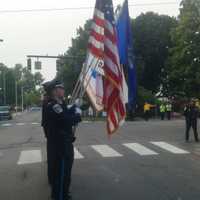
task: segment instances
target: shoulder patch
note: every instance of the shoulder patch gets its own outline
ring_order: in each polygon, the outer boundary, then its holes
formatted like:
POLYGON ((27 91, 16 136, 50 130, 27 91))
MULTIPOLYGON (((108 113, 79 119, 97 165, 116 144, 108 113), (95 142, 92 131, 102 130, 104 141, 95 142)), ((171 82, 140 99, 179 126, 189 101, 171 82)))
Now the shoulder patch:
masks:
POLYGON ((63 108, 60 106, 62 105, 56 104, 53 106, 53 110, 58 114, 62 113, 63 112, 63 108))

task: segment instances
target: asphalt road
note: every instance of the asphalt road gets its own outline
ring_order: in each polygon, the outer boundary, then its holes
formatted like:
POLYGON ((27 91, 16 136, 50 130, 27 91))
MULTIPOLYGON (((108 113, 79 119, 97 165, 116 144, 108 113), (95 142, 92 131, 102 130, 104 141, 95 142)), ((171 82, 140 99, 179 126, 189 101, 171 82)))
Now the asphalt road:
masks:
MULTIPOLYGON (((110 138, 107 137, 105 129, 105 123, 101 122, 84 122, 77 128, 77 140, 75 144, 76 156, 73 171, 72 193, 74 200, 200 200, 200 144, 195 142, 191 133, 191 141, 185 144, 184 137, 184 131, 185 125, 183 120, 176 120, 171 121, 127 122, 119 131, 119 133, 110 138)), ((0 200, 46 200, 50 199, 50 190, 47 182, 45 140, 40 124, 40 113, 37 112, 33 113, 25 113, 16 117, 13 121, 0 122, 0 200)))

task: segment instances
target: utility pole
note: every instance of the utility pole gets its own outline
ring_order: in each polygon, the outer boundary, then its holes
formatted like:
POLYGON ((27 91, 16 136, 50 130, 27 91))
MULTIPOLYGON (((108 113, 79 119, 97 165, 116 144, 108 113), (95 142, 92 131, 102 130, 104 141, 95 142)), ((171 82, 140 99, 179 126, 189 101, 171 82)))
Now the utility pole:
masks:
MULTIPOLYGON (((5 81, 4 72, 2 71, 0 71, 0 75, 1 73, 3 77, 3 85, 1 89, 0 87, 0 91, 3 90, 3 94, 2 103, 4 103, 5 105, 6 101, 5 88, 5 81)), ((0 42, 3 42, 3 39, 0 39, 0 42)))
POLYGON ((17 108, 18 104, 17 99, 18 98, 17 91, 17 81, 15 79, 15 97, 16 111, 17 114, 17 108))
POLYGON ((47 56, 39 55, 27 55, 27 58, 48 58, 59 59, 57 58, 63 59, 68 58, 69 59, 73 59, 82 57, 84 56, 51 56, 45 55, 47 56))
POLYGON ((6 81, 5 72, 6 74, 5 70, 5 69, 1 71, 0 72, 1 76, 2 74, 2 83, 3 81, 1 90, 3 91, 3 96, 2 94, 3 99, 2 97, 2 102, 5 106, 6 104, 6 81))
POLYGON ((21 104, 22 109, 22 113, 24 109, 24 89, 22 85, 21 90, 21 97, 22 103, 21 101, 22 106, 21 104))
POLYGON ((3 74, 3 84, 4 98, 4 105, 6 105, 6 73, 4 69, 3 74))
MULTIPOLYGON (((30 70, 31 68, 31 58, 36 58, 38 60, 39 58, 52 59, 57 59, 57 61, 59 61, 58 59, 62 60, 63 61, 66 59, 75 59, 85 57, 84 55, 72 56, 57 56, 41 55, 27 55, 27 65, 30 70)), ((59 65, 62 64, 60 65, 64 64, 63 62, 59 63, 61 62, 56 62, 56 67, 58 72, 58 66, 59 68, 58 64, 59 65)))

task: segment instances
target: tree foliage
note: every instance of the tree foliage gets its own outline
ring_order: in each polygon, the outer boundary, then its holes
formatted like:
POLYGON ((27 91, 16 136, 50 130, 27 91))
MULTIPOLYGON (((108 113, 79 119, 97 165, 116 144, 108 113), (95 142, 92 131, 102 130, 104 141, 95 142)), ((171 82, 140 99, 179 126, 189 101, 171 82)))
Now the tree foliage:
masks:
POLYGON ((85 61, 86 54, 90 28, 91 24, 91 20, 87 20, 83 28, 79 27, 77 30, 77 37, 72 39, 72 45, 63 56, 64 64, 59 70, 57 74, 58 79, 62 80, 64 83, 66 91, 67 94, 71 94, 76 82, 78 77, 84 61, 85 61))
POLYGON ((138 76, 137 77, 139 85, 140 85, 146 89, 154 92, 158 91, 162 83, 165 73, 164 74, 165 68, 165 63, 168 57, 168 49, 171 45, 170 33, 171 29, 176 26, 176 21, 174 18, 164 15, 159 15, 152 12, 145 13, 147 14, 142 14, 132 21, 133 33, 134 47, 135 51, 136 63, 138 76))
POLYGON ((200 0, 183 0, 181 4, 180 14, 178 18, 178 26, 172 31, 171 35, 173 46, 170 50, 170 55, 169 59, 167 63, 168 67, 168 82, 167 80, 168 91, 170 95, 181 95, 189 97, 200 97, 200 37, 200 0))
POLYGON ((32 74, 26 67, 24 67, 20 64, 16 64, 14 68, 9 68, 2 63, 0 63, 0 105, 5 104, 11 105, 15 105, 16 101, 16 90, 17 92, 17 97, 18 105, 21 105, 22 93, 22 89, 23 87, 24 96, 29 98, 25 98, 25 101, 24 100, 25 105, 30 105, 36 102, 38 103, 40 100, 40 96, 42 96, 37 94, 41 92, 39 87, 43 81, 44 80, 41 74, 41 73, 32 74))
MULTIPOLYGON (((168 16, 155 14, 156 13, 146 13, 141 15, 132 21, 134 46, 136 56, 137 76, 138 82, 142 87, 138 89, 143 88, 150 91, 156 92, 160 86, 162 82, 162 70, 168 55, 168 48, 170 45, 170 31, 176 24, 176 20, 168 16)), ((72 46, 69 48, 64 56, 64 65, 59 70, 57 74, 58 78, 64 81, 67 94, 71 93, 73 89, 83 63, 84 62, 87 49, 91 20, 88 20, 83 28, 80 27, 77 31, 77 37, 72 40, 72 46), (71 56, 76 58, 73 59, 66 59, 71 56)))

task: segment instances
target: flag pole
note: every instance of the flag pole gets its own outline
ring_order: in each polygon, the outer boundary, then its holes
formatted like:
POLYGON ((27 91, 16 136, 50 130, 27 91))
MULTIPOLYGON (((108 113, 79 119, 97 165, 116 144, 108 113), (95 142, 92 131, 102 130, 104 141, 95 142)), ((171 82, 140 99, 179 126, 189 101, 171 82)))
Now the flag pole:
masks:
MULTIPOLYGON (((81 76, 85 67, 85 65, 83 65, 82 69, 79 75, 78 79, 72 92, 71 98, 69 103, 71 104, 74 103, 76 95, 77 95, 78 91, 76 90, 81 90, 78 88, 80 88, 79 84, 80 86, 80 82, 81 76)), ((86 61, 88 57, 88 53, 87 56, 86 61)))
MULTIPOLYGON (((79 86, 82 82, 82 88, 80 85, 78 89, 80 90, 81 89, 80 93, 81 92, 82 93, 77 94, 79 93, 75 92, 77 93, 73 92, 74 93, 74 97, 72 97, 72 101, 69 103, 71 104, 75 102, 76 98, 75 93, 78 97, 79 94, 79 98, 80 98, 82 99, 88 86, 92 76, 91 74, 86 84, 86 87, 84 87, 84 85, 83 81, 81 82, 80 81, 81 73, 83 73, 83 70, 82 70, 79 76, 79 80, 77 82, 81 83, 79 84, 79 86)), ((91 66, 95 59, 94 60, 94 56, 92 60, 92 61, 89 67, 88 68, 86 73, 85 74, 84 78, 82 80, 84 80, 91 66)), ((75 135, 75 134, 77 127, 78 126, 74 126, 72 130, 74 135, 75 135)), ((98 58, 95 65, 94 70, 97 68, 99 60, 99 58, 98 58)), ((85 69, 85 68, 86 67, 82 68, 85 69)))
MULTIPOLYGON (((82 85, 83 87, 82 88, 81 95, 80 93, 80 98, 83 98, 84 95, 91 80, 92 76, 91 74, 87 82, 85 88, 83 83, 82 85)), ((96 70, 97 66, 98 66, 99 58, 98 58, 96 62, 95 67, 94 66, 93 70, 96 70)), ((89 67, 88 70, 89 72, 89 67)), ((85 75, 85 77, 86 77, 86 76, 85 75)))
MULTIPOLYGON (((79 77, 77 81, 74 89, 72 93, 72 97, 70 101, 70 104, 73 104, 75 102, 76 98, 81 97, 79 97, 80 93, 82 93, 81 90, 83 90, 84 87, 82 87, 83 83, 83 81, 86 77, 90 69, 94 62, 95 58, 96 57, 93 57, 91 62, 88 68, 87 69, 86 71, 86 66, 84 65, 79 75, 79 77)), ((94 69, 96 69, 97 62, 96 64, 94 69)), ((82 94, 82 96, 83 97, 84 94, 82 94)), ((99 60, 98 58, 97 63, 99 60)), ((89 80, 90 82, 91 77, 89 80)), ((88 82, 87 85, 89 84, 88 82)))
POLYGON ((71 99, 70 100, 70 104, 74 103, 75 99, 76 96, 79 90, 80 86, 80 79, 83 72, 83 67, 80 73, 77 81, 73 90, 71 99))

